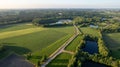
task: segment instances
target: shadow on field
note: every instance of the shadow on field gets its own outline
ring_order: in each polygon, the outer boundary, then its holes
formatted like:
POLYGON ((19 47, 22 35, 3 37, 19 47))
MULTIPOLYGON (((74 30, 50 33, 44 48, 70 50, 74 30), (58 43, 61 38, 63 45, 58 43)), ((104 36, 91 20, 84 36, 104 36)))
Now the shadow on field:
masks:
POLYGON ((104 34, 104 38, 103 36, 105 43, 106 43, 108 47, 113 48, 119 47, 118 46, 119 43, 113 39, 108 36, 109 35, 104 34))
POLYGON ((26 54, 30 52, 32 52, 28 49, 23 47, 15 46, 6 46, 6 50, 7 49, 16 53, 21 55, 22 54, 26 54))
POLYGON ((26 54, 30 52, 32 51, 28 49, 27 48, 18 46, 12 46, 16 44, 14 43, 3 43, 4 46, 5 44, 5 50, 10 52, 14 52, 21 55, 26 54))
POLYGON ((109 54, 112 56, 118 59, 120 58, 120 45, 119 47, 120 44, 116 41, 108 36, 109 35, 104 34, 104 40, 107 45, 107 46, 109 49, 111 53, 109 54))
POLYGON ((56 59, 55 61, 54 59, 54 63, 68 63, 68 59, 56 59))

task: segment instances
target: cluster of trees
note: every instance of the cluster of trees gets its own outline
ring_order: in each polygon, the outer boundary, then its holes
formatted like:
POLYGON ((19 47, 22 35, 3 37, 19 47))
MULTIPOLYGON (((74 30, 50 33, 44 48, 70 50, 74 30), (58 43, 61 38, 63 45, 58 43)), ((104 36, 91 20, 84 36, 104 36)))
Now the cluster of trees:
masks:
POLYGON ((86 52, 80 51, 79 54, 79 58, 81 58, 80 61, 84 63, 84 62, 88 60, 102 64, 104 64, 108 66, 117 67, 119 67, 119 60, 116 60, 115 58, 107 56, 108 57, 103 56, 99 54, 96 54, 92 55, 86 52))
POLYGON ((78 16, 80 17, 75 17, 74 20, 75 25, 76 24, 80 24, 82 26, 87 26, 91 24, 97 25, 98 23, 107 21, 108 20, 103 20, 103 17, 94 16, 90 17, 78 16))
POLYGON ((55 18, 46 18, 44 19, 36 18, 32 20, 33 25, 37 26, 48 27, 53 27, 66 26, 73 26, 73 22, 69 19, 67 20, 68 19, 55 18), (62 20, 63 20, 63 21, 62 22, 62 20), (68 21, 69 20, 71 21, 68 21), (59 23, 60 22, 62 23, 59 23))
POLYGON ((37 9, 31 10, 33 9, 29 9, 27 10, 11 10, 1 11, 0 14, 0 24, 7 24, 18 23, 31 22, 33 19, 38 18, 42 19, 44 20, 40 20, 46 23, 47 23, 47 21, 53 22, 57 20, 55 19, 73 19, 77 16, 81 16, 87 19, 84 20, 84 22, 97 21, 98 18, 99 20, 99 17, 109 17, 106 15, 100 14, 105 12, 103 11, 92 9, 37 9), (45 20, 45 22, 44 19, 49 19, 50 20, 45 20), (93 19, 91 18, 96 17, 93 19))
POLYGON ((98 43, 99 53, 103 56, 108 56, 109 55, 109 51, 107 47, 105 45, 104 41, 100 38, 98 39, 98 43))
POLYGON ((116 33, 116 32, 120 32, 120 23, 119 23, 120 21, 117 21, 115 22, 115 20, 113 19, 107 21, 107 22, 102 23, 106 25, 101 26, 101 31, 106 33, 116 33), (112 20, 112 21, 111 21, 112 20))
POLYGON ((42 64, 47 60, 47 56, 45 55, 43 56, 42 56, 41 60, 38 60, 37 65, 38 67, 42 65, 40 64, 42 64))
POLYGON ((42 24, 42 26, 47 25, 53 23, 55 23, 61 19, 62 18, 46 18, 42 19, 40 18, 36 18, 32 20, 32 23, 37 26, 41 26, 42 24))
POLYGON ((97 42, 98 41, 98 37, 88 34, 85 34, 84 36, 84 40, 93 41, 97 42))
POLYGON ((44 19, 36 18, 34 19, 33 19, 32 23, 34 24, 32 25, 39 26, 48 27, 52 27, 65 26, 71 26, 73 24, 65 24, 67 23, 59 24, 51 24, 56 22, 61 19, 57 18, 58 19, 52 19, 48 18, 50 19, 44 19))
POLYGON ((104 28, 103 27, 102 32, 109 33, 113 33, 120 32, 120 28, 104 28))

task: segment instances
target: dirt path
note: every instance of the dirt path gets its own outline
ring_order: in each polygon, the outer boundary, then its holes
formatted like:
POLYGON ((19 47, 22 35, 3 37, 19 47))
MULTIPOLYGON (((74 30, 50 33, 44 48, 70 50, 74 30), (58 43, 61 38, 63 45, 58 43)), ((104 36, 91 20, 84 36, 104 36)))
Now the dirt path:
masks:
POLYGON ((15 54, 12 54, 6 58, 5 59, 0 61, 0 67, 36 67, 34 65, 27 61, 22 57, 15 54))
POLYGON ((69 43, 73 41, 75 37, 76 38, 78 35, 79 33, 80 35, 80 32, 76 25, 73 24, 74 28, 75 28, 75 32, 73 36, 69 39, 60 47, 53 53, 49 56, 48 60, 43 64, 42 63, 41 67, 44 67, 49 63, 57 56, 61 53, 62 53, 65 48, 66 47, 70 44, 69 43))

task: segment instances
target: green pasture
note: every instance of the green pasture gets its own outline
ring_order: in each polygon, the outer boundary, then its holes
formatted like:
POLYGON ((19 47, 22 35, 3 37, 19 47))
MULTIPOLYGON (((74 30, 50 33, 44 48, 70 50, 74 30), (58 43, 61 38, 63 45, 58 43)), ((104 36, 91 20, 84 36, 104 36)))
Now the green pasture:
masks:
POLYGON ((83 36, 79 35, 64 49, 70 51, 75 52, 76 49, 80 43, 80 42, 82 38, 82 37, 83 36))
POLYGON ((80 28, 81 30, 84 34, 87 34, 98 37, 101 35, 99 35, 99 31, 96 29, 88 27, 82 27, 80 28))
POLYGON ((120 60, 120 33, 111 33, 109 34, 104 34, 104 41, 106 42, 107 46, 111 51, 111 55, 116 58, 119 58, 120 60))
POLYGON ((49 63, 46 67, 67 67, 68 64, 70 59, 71 59, 72 55, 65 53, 61 53, 63 54, 58 55, 53 61, 49 63))
MULTIPOLYGON (((63 45, 63 43, 71 37, 74 33, 74 28, 73 26, 59 27, 49 28, 37 27, 33 27, 31 24, 31 27, 27 27, 21 28, 20 27, 23 27, 21 26, 19 27, 19 30, 16 24, 16 28, 17 29, 13 28, 15 30, 11 30, 13 29, 11 28, 13 26, 10 27, 11 29, 7 30, 6 29, 8 28, 3 28, 3 29, 7 31, 2 31, 0 34, 0 43, 6 46, 7 51, 3 53, 0 54, 3 55, 3 56, 10 52, 14 52, 19 54, 22 55, 26 55, 27 53, 31 52, 33 56, 32 57, 30 60, 33 62, 35 62, 41 58, 41 56, 46 55, 48 56, 52 53, 62 45, 63 45)), ((28 26, 30 24, 26 25, 26 24, 23 26, 28 26)))

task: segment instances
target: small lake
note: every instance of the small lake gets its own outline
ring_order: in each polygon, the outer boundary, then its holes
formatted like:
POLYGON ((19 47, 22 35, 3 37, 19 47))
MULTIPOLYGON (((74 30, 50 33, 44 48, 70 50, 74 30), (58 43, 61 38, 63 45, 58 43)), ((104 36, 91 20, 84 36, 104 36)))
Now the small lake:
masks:
POLYGON ((82 63, 81 67, 109 67, 109 66, 102 64, 91 61, 86 61, 82 63))
POLYGON ((93 41, 86 41, 85 46, 83 49, 83 51, 88 52, 90 54, 98 53, 98 47, 97 42, 93 41))

